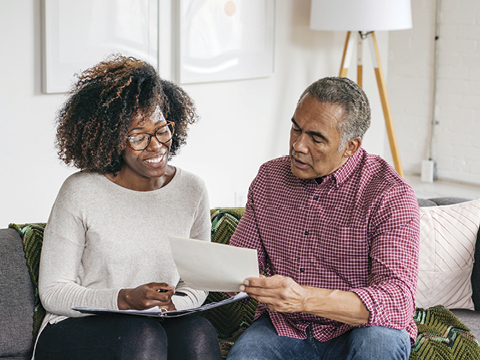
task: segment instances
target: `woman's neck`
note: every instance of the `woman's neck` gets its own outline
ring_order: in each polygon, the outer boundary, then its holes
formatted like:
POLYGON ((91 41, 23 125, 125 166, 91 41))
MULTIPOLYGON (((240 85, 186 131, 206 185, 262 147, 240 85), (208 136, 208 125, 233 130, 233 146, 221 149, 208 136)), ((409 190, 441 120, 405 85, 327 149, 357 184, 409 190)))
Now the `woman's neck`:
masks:
POLYGON ((140 191, 150 191, 157 190, 169 184, 173 178, 176 172, 176 168, 174 166, 168 165, 166 170, 164 174, 160 177, 156 178, 151 178, 143 177, 131 172, 128 167, 123 167, 120 171, 115 174, 109 173, 105 174, 106 178, 118 185, 131 190, 140 191))

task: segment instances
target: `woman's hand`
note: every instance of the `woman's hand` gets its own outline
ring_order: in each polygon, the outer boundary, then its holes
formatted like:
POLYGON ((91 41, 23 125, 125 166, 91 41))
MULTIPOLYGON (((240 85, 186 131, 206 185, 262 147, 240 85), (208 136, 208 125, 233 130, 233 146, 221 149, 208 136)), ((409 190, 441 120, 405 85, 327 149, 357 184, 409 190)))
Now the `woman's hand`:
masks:
POLYGON ((121 289, 118 295, 118 308, 121 310, 135 309, 133 310, 145 310, 157 306, 168 311, 175 310, 175 306, 171 300, 172 295, 173 295, 176 288, 165 283, 157 283, 153 282, 147 284, 141 285, 135 288, 129 289, 121 289))

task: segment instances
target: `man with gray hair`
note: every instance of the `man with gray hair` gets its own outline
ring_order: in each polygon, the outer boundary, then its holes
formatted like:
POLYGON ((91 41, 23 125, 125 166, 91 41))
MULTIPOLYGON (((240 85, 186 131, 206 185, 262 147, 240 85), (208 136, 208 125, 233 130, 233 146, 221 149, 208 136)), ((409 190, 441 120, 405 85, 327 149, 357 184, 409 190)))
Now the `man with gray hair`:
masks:
POLYGON ((333 77, 318 80, 307 88, 301 96, 292 118, 289 155, 264 163, 250 186, 245 212, 231 240, 230 245, 257 249, 260 268, 265 275, 255 278, 248 278, 240 288, 259 302, 254 322, 241 336, 230 351, 228 359, 408 359, 418 330, 413 319, 417 283, 419 240, 419 213, 416 198, 411 188, 386 161, 375 155, 368 154, 361 146, 363 136, 370 124, 370 109, 367 97, 361 88, 350 79, 333 77))

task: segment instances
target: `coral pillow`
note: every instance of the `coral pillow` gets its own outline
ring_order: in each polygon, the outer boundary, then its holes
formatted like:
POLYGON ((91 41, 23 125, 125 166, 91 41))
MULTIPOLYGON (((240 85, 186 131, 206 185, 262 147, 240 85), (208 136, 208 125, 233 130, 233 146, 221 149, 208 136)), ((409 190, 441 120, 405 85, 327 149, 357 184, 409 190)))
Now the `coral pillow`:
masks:
POLYGON ((416 307, 425 308, 438 305, 442 305, 450 309, 467 309, 474 310, 472 295, 471 277, 474 261, 474 254, 477 235, 480 223, 480 199, 451 205, 420 208, 420 242, 419 275, 417 292, 416 307))

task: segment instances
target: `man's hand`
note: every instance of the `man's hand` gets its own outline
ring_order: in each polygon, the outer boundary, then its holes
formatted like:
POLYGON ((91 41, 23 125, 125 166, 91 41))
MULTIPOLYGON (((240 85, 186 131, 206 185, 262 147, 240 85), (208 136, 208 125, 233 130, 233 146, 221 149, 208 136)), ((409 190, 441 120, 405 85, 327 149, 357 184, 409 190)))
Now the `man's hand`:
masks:
POLYGON ((251 297, 258 301, 266 304, 271 311, 286 313, 300 312, 314 315, 353 325, 360 325, 368 322, 370 314, 360 298, 354 292, 320 288, 300 285, 290 278, 278 275, 270 277, 265 277, 261 275, 259 278, 249 278, 245 279, 244 284, 240 286, 240 290, 245 292, 251 297))
POLYGON ((171 299, 175 289, 176 288, 165 283, 157 283, 154 282, 142 285, 135 288, 129 289, 121 289, 118 295, 118 308, 121 310, 135 309, 136 310, 145 310, 157 306, 168 311, 175 310, 175 307, 171 299), (163 292, 159 292, 160 289, 163 292))
POLYGON ((286 313, 301 312, 305 311, 304 305, 307 297, 308 291, 297 283, 291 278, 278 275, 267 277, 262 275, 258 278, 247 278, 244 283, 240 288, 241 291, 245 291, 249 296, 267 305, 269 309, 273 311, 286 313))

